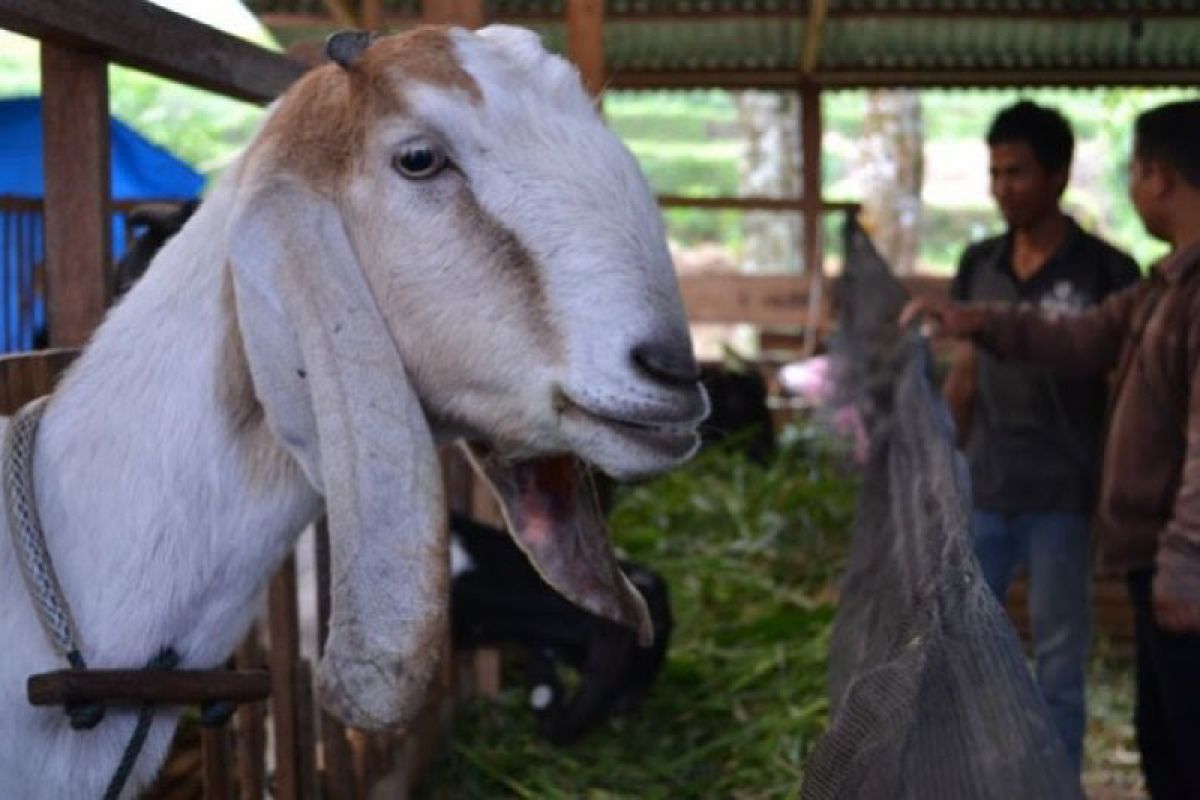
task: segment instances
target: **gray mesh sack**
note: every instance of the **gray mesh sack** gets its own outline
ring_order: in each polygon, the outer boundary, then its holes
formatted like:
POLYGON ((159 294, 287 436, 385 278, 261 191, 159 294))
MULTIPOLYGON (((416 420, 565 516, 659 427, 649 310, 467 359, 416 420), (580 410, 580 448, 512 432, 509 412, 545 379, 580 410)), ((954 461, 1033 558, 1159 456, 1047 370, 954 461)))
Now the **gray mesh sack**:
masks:
POLYGON ((969 542, 970 485, 964 462, 954 445, 950 417, 931 380, 931 359, 924 341, 914 333, 901 334, 894 323, 907 295, 857 224, 850 221, 846 233, 846 269, 838 301, 840 328, 833 346, 840 398, 857 403, 870 430, 872 446, 859 497, 850 551, 829 654, 830 728, 811 753, 801 791, 802 800, 934 800, 1083 798, 1081 789, 1029 670, 1014 630, 983 580, 969 542))

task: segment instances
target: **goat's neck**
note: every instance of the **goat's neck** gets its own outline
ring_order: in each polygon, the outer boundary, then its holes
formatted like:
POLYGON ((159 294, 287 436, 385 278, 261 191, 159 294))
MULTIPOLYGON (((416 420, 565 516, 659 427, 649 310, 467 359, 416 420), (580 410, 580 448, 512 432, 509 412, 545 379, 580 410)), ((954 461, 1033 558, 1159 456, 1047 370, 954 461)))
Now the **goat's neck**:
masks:
POLYGON ((269 434, 254 399, 237 335, 224 244, 231 193, 219 189, 184 230, 164 249, 145 278, 104 323, 51 402, 39 434, 35 462, 38 498, 43 524, 65 592, 74 611, 85 656, 93 665, 138 666, 164 645, 176 648, 188 668, 210 667, 225 659, 251 619, 258 590, 292 545, 296 532, 319 510, 319 499, 294 463, 269 434))

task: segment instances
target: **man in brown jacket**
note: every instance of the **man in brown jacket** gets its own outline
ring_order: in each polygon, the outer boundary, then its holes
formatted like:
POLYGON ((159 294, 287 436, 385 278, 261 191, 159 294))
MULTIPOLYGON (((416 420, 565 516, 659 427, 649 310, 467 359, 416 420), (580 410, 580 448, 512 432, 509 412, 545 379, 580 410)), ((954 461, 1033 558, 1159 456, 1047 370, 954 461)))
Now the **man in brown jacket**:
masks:
POLYGON ((1061 316, 985 304, 960 305, 947 300, 916 300, 904 310, 902 325, 926 313, 941 335, 972 340, 1001 358, 1041 363, 1071 375, 1113 374, 1113 386, 1096 518, 1097 554, 1101 568, 1126 573, 1135 614, 1137 654, 1137 694, 1135 725, 1148 787, 1154 800, 1200 799, 1200 100, 1169 104, 1144 113, 1137 121, 1130 179, 1130 198, 1149 233, 1171 244, 1170 254, 1152 268, 1149 278, 1079 315, 1061 316))

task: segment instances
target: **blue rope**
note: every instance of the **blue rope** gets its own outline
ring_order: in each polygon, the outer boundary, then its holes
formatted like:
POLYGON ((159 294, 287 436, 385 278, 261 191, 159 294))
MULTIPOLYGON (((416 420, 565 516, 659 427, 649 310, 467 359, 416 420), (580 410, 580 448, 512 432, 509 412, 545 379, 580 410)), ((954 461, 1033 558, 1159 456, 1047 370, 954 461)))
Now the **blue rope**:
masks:
MULTIPOLYGON (((139 711, 136 725, 115 772, 103 796, 104 800, 117 800, 131 773, 136 760, 144 745, 154 714, 154 705, 146 702, 139 711)), ((145 670, 166 671, 173 670, 179 661, 179 655, 171 648, 165 648, 146 665, 145 670)))

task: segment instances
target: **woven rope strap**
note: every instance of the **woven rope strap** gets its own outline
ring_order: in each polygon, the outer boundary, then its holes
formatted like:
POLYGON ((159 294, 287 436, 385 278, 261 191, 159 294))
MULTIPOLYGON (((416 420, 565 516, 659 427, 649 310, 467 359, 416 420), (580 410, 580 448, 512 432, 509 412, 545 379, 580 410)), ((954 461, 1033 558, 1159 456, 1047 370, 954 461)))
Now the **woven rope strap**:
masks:
POLYGON ((41 623, 59 653, 78 669, 82 666, 76 628, 67 605, 45 541, 37 511, 33 481, 34 438, 49 397, 41 397, 25 405, 9 421, 0 468, 5 500, 7 523, 25 582, 41 623))

